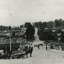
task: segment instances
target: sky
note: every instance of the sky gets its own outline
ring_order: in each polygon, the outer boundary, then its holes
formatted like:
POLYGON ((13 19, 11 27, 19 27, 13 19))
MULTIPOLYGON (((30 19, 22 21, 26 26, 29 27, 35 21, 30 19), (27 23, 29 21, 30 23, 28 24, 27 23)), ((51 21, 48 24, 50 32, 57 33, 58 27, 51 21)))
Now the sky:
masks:
POLYGON ((45 21, 49 21, 61 18, 64 19, 64 0, 0 0, 0 25, 6 25, 10 26, 8 25, 13 26, 18 26, 25 23, 26 22, 34 22, 43 21, 41 22, 45 21))

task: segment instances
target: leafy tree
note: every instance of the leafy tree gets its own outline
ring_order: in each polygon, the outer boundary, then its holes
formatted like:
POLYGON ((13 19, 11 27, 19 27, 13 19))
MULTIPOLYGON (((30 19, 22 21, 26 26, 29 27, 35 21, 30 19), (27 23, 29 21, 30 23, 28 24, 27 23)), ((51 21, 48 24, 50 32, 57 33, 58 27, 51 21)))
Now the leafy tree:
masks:
POLYGON ((62 31, 63 30, 59 29, 55 31, 58 33, 62 33, 62 31))
POLYGON ((34 26, 38 28, 41 27, 42 27, 42 21, 38 21, 40 22, 36 22, 35 21, 34 26))
POLYGON ((62 32, 61 35, 61 41, 64 42, 64 32, 62 32))
POLYGON ((28 27, 30 24, 30 22, 26 22, 25 25, 25 27, 28 27))
POLYGON ((33 40, 35 31, 34 27, 33 27, 30 23, 27 27, 25 35, 26 35, 26 39, 29 40, 33 40))
POLYGON ((2 33, 2 26, 0 26, 0 29, 2 33))
POLYGON ((43 29, 39 29, 41 30, 38 30, 39 39, 42 40, 48 40, 48 30, 43 29))
POLYGON ((23 28, 23 25, 20 25, 20 28, 23 28))
POLYGON ((46 28, 47 26, 47 22, 43 22, 42 24, 42 28, 46 28))
POLYGON ((64 19, 61 24, 63 28, 64 24, 64 19))
POLYGON ((9 30, 11 31, 11 26, 9 26, 9 30))
POLYGON ((15 32, 13 30, 12 35, 13 38, 15 36, 15 32))
POLYGON ((38 22, 35 22, 34 25, 36 27, 38 27, 38 22))
POLYGON ((57 19, 53 22, 55 22, 55 27, 61 26, 60 25, 60 23, 58 19, 57 19))
POLYGON ((53 21, 49 21, 48 23, 47 21, 47 28, 52 29, 53 27, 53 21))
POLYGON ((43 41, 48 40, 55 40, 53 41, 57 40, 57 36, 56 33, 52 33, 52 30, 48 29, 41 29, 39 30, 38 31, 39 39, 41 40, 45 40, 43 41))

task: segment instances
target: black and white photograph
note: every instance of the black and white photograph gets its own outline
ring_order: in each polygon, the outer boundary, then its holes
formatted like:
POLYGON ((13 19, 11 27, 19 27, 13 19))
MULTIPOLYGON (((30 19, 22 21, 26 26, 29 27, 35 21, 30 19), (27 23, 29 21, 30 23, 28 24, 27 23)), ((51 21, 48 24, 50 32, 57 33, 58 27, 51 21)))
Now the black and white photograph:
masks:
POLYGON ((0 64, 64 64, 64 0, 0 0, 0 64))

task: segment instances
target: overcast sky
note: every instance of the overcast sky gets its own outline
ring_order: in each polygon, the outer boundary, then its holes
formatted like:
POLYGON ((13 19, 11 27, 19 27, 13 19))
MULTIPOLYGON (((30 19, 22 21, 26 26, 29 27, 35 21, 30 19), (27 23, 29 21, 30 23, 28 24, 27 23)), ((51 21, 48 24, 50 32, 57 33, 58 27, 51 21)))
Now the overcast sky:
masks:
POLYGON ((18 26, 26 22, 32 22, 41 21, 45 21, 54 20, 60 18, 64 19, 64 0, 0 0, 0 25, 5 25, 18 26))

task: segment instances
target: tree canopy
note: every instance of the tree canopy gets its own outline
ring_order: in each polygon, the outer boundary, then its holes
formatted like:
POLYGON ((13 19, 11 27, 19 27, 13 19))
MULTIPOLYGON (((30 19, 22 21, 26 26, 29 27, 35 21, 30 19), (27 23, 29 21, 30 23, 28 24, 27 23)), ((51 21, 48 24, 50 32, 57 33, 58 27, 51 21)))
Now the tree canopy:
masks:
POLYGON ((35 31, 35 28, 30 24, 28 24, 25 35, 26 35, 26 39, 29 40, 33 40, 35 31))

